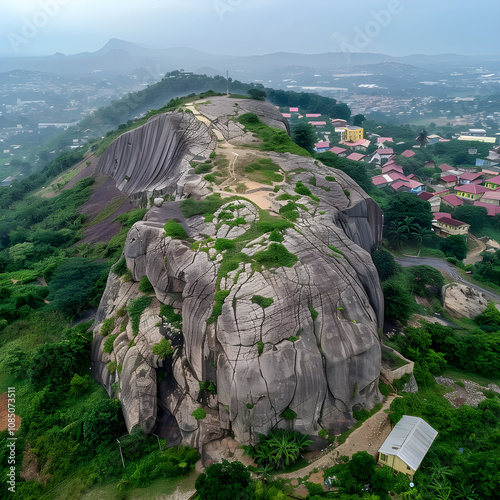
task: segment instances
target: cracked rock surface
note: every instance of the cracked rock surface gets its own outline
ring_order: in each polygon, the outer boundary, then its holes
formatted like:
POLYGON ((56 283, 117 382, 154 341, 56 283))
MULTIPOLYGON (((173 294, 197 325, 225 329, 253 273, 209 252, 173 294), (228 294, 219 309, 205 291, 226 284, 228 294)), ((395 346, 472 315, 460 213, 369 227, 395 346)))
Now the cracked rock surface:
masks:
MULTIPOLYGON (((175 444, 181 442, 201 449, 208 443, 226 438, 232 431, 237 442, 256 444, 259 434, 266 434, 273 428, 292 429, 311 436, 315 448, 325 447, 325 440, 317 435, 324 428, 330 436, 344 431, 355 422, 351 411, 372 407, 382 399, 378 389, 381 358, 378 331, 383 322, 383 298, 376 270, 370 258, 370 248, 381 239, 382 217, 379 207, 345 173, 315 163, 312 158, 267 152, 264 156, 273 160, 287 175, 280 192, 295 196, 294 188, 299 180, 320 200, 307 196, 299 197, 297 219, 281 232, 281 245, 298 259, 289 266, 259 264, 257 257, 271 248, 270 232, 255 231, 263 212, 248 200, 229 201, 208 217, 199 214, 185 219, 178 202, 167 201, 150 209, 144 221, 134 224, 127 237, 124 256, 133 281, 125 281, 112 272, 97 314, 92 348, 93 374, 111 393, 120 396, 128 429, 138 426, 175 444), (117 311, 144 294, 138 290, 138 282, 146 275, 154 288, 153 300, 142 314, 137 335, 117 311), (114 317, 113 334, 117 334, 111 354, 102 352, 105 339, 100 332, 104 320, 114 317), (188 233, 188 240, 165 237, 164 223, 175 217, 188 233), (180 332, 160 312, 161 303, 169 305, 183 317, 180 332), (229 267, 232 249, 215 249, 215 241, 222 238, 233 241, 241 258, 229 267), (174 350, 172 358, 161 359, 152 349, 163 339, 169 340, 174 350), (107 364, 115 361, 120 370, 110 374, 107 364), (292 410, 297 416, 288 421, 282 412, 292 410), (313 174, 317 185, 306 184, 313 174), (326 181, 325 177, 333 175, 336 181, 326 181)), ((206 195, 203 182, 191 170, 189 197, 201 199, 206 195)), ((270 104, 258 103, 267 119, 279 121, 279 112, 270 104)), ((274 199, 270 214, 276 217, 287 202, 274 199)), ((181 168, 172 185, 184 175, 181 168)))

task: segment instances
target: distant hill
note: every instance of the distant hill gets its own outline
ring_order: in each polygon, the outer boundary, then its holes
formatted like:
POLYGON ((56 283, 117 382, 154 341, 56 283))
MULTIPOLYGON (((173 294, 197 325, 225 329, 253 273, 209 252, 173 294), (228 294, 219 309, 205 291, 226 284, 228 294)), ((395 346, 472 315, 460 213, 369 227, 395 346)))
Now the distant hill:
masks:
POLYGON ((499 61, 500 57, 481 58, 454 54, 430 55, 412 55, 401 57, 396 57, 385 54, 371 53, 353 53, 331 52, 320 54, 305 54, 281 52, 254 56, 234 56, 210 54, 187 47, 177 47, 165 49, 150 48, 126 41, 113 38, 97 51, 64 56, 59 53, 52 56, 38 57, 24 57, 0 58, 0 65, 4 71, 19 69, 42 71, 63 75, 85 75, 98 71, 104 76, 111 76, 121 74, 128 74, 140 68, 154 68, 163 73, 181 68, 187 71, 196 71, 202 68, 210 68, 210 73, 216 72, 222 75, 226 70, 237 72, 239 76, 246 79, 263 78, 268 71, 276 72, 290 66, 299 66, 320 71, 350 68, 361 65, 385 63, 390 62, 429 67, 437 65, 478 64, 490 61, 499 61))

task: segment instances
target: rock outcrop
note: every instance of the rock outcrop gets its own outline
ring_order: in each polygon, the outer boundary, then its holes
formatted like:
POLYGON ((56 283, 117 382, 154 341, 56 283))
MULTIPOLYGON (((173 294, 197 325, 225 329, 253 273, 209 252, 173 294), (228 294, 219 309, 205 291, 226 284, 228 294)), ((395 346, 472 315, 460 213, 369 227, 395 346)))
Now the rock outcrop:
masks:
MULTIPOLYGON (((259 433, 265 434, 275 427, 298 430, 313 437, 313 447, 324 447, 326 441, 317 434, 324 428, 330 435, 341 432, 353 424, 352 409, 369 408, 381 400, 378 385, 381 358, 378 331, 383 322, 383 298, 376 270, 370 258, 370 247, 381 240, 382 216, 379 207, 343 172, 322 166, 309 157, 258 151, 258 156, 274 163, 286 182, 280 183, 280 196, 266 190, 272 209, 266 212, 242 196, 222 201, 211 212, 208 204, 198 206, 198 215, 187 216, 181 201, 166 201, 151 208, 144 220, 132 226, 123 251, 131 282, 111 273, 98 311, 92 353, 94 376, 112 393, 120 397, 129 431, 137 426, 166 438, 172 443, 182 442, 203 450, 204 444, 227 437, 232 432, 239 443, 256 443, 259 433), (137 283, 146 275, 155 290, 152 301, 142 313, 135 333, 122 308, 141 295, 137 283), (114 339, 112 353, 103 353, 104 338, 100 333, 104 320, 114 317, 114 339), (165 237, 164 223, 175 218, 187 233, 187 238, 165 237), (172 319, 160 314, 161 304, 168 304, 183 317, 181 332, 172 319), (162 360, 152 349, 166 338, 174 349, 173 356, 162 360), (298 195, 295 188, 300 182, 311 191, 298 195), (108 363, 119 368, 113 374, 108 370, 108 363)), ((227 115, 241 112, 246 100, 217 99, 197 109, 211 108, 203 113, 230 141, 249 133, 227 115), (224 115, 216 114, 217 105, 224 115)), ((165 184, 182 198, 204 199, 208 184, 179 158, 175 167, 165 166, 172 175, 165 184)), ((113 152, 124 149, 123 141, 137 144, 146 134, 138 129, 111 146, 113 152)), ((267 120, 280 121, 279 114, 270 104, 258 103, 267 120)), ((205 126, 203 144, 209 144, 210 132, 205 126)), ((137 174, 130 165, 127 171, 131 179, 137 174)), ((146 182, 136 184, 139 191, 146 189, 146 182)), ((169 119, 160 117, 158 123, 169 123, 169 119)), ((138 156, 131 148, 130 158, 138 156)))
POLYGON ((445 286, 442 291, 443 301, 443 306, 446 312, 452 316, 457 318, 466 317, 471 319, 480 314, 485 310, 488 304, 488 298, 481 292, 468 285, 456 283, 452 283, 445 286))

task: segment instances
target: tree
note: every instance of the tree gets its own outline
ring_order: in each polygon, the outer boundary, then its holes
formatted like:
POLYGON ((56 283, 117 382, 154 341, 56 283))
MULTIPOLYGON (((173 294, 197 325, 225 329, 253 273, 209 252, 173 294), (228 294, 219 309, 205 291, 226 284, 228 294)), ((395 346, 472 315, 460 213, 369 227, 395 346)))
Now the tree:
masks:
POLYGON ((492 301, 490 301, 487 306, 485 310, 480 314, 474 318, 474 322, 483 330, 486 332, 492 332, 500 330, 500 312, 492 301))
POLYGON ((440 248, 445 254, 448 257, 454 257, 460 261, 462 261, 467 255, 468 248, 465 237, 460 235, 450 235, 442 241, 440 248))
POLYGON ((464 205, 457 207, 453 212, 453 217, 458 220, 466 223, 471 225, 470 230, 475 233, 482 230, 488 221, 488 213, 486 208, 477 206, 469 205, 464 205))
POLYGON ((385 309, 385 315, 404 324, 408 321, 408 320, 413 312, 415 302, 412 295, 405 285, 404 281, 399 280, 397 276, 382 283, 382 290, 384 295, 385 309))
POLYGON ((398 270, 397 264, 392 254, 379 245, 375 245, 372 249, 371 253, 373 262, 376 268, 379 275, 380 280, 384 281, 390 278, 396 274, 398 270))
POLYGON ((199 500, 211 500, 216 498, 219 500, 234 500, 238 498, 243 498, 243 495, 251 480, 250 473, 242 463, 238 461, 229 462, 223 458, 221 463, 215 463, 206 468, 205 472, 200 474, 196 480, 195 485, 199 500))
POLYGON ((353 117, 353 125, 356 126, 362 126, 362 124, 366 119, 364 115, 362 114, 358 114, 353 117))
POLYGON ((300 122, 293 128, 291 133, 292 139, 295 143, 306 150, 312 154, 314 151, 314 145, 316 141, 316 134, 314 128, 311 124, 304 122, 300 122))
POLYGON ((414 194, 410 193, 402 193, 400 192, 391 197, 384 212, 385 221, 386 225, 389 225, 391 221, 403 221, 407 217, 413 217, 412 221, 415 226, 417 225, 426 229, 431 229, 432 225, 433 216, 429 202, 424 201, 414 194))
POLYGON ((434 290, 438 295, 441 288, 444 284, 444 279, 442 275, 438 270, 426 265, 420 265, 416 266, 413 266, 407 269, 407 273, 411 279, 411 288, 413 292, 418 295, 425 296, 429 295, 428 287, 436 289, 434 290))
POLYGON ((107 446, 126 431, 126 429, 122 414, 120 401, 116 399, 111 399, 104 399, 95 401, 86 412, 83 423, 84 442, 88 450, 94 451, 98 446, 107 446))
POLYGON ((265 101, 267 94, 264 90, 255 88, 252 88, 247 91, 251 98, 256 100, 265 101))
POLYGON ((49 300, 53 309, 59 309, 70 315, 78 313, 93 294, 96 288, 98 281, 105 272, 107 268, 106 264, 98 264, 84 258, 72 258, 64 261, 59 265, 49 286, 50 293, 49 300))
POLYGON ((421 148, 425 148, 428 142, 429 142, 428 135, 428 134, 424 128, 419 134, 415 140, 419 145, 421 148))

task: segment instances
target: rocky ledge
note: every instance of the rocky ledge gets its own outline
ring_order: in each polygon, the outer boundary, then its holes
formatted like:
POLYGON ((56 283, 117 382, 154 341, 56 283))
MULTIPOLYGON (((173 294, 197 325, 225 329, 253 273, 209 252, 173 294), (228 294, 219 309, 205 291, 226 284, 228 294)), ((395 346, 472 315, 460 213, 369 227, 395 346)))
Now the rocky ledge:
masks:
MULTIPOLYGON (((370 256, 370 247, 381 239, 382 216, 379 207, 345 174, 317 163, 312 158, 258 151, 259 157, 278 166, 283 180, 276 192, 266 192, 271 209, 264 210, 243 195, 206 196, 215 188, 189 168, 177 170, 169 185, 183 201, 167 201, 150 209, 144 221, 134 224, 127 237, 123 259, 111 274, 97 314, 92 348, 93 374, 111 394, 121 399, 128 430, 138 426, 175 444, 181 442, 203 450, 208 444, 231 435, 240 443, 256 443, 259 433, 265 434, 274 428, 292 429, 312 436, 314 448, 325 447, 325 436, 340 433, 354 423, 353 410, 369 409, 382 399, 378 389, 381 358, 378 331, 383 321, 383 299, 377 273, 370 256), (139 283, 146 275, 155 293, 139 292, 139 283), (163 227, 168 220, 175 220, 174 231, 163 227), (167 354, 158 347, 168 345, 167 354)), ((267 119, 279 120, 279 113, 270 104, 258 103, 266 112, 267 119)), ((217 121, 219 130, 230 130, 220 125, 228 116, 217 117, 212 103, 210 121, 217 121)), ((211 143, 210 128, 205 127, 204 143, 211 143)), ((231 139, 235 139, 235 126, 230 127, 231 139)), ((249 134, 240 126, 240 135, 249 134)))

